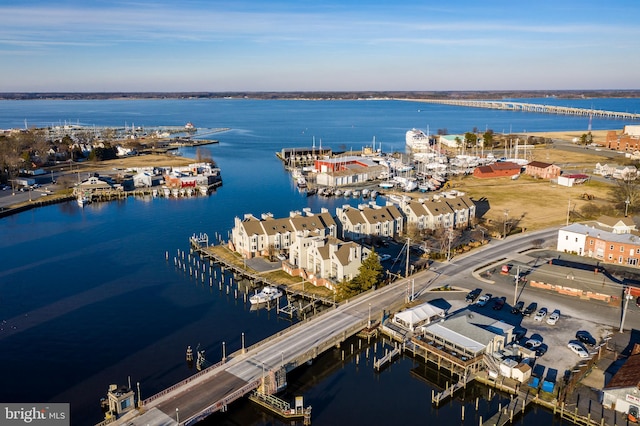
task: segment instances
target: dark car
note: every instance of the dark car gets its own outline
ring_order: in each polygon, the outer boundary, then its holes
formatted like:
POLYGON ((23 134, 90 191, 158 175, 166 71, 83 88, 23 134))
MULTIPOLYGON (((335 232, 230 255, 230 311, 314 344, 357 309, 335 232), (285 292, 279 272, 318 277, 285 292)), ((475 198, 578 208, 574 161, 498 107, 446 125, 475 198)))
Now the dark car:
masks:
POLYGON ((473 303, 480 295, 482 291, 480 288, 476 288, 468 293, 465 298, 466 302, 469 303, 473 303))
POLYGON ((519 301, 512 307, 511 312, 513 314, 521 314, 524 307, 524 303, 523 301, 519 301))
POLYGON ((596 344, 596 340, 589 332, 584 330, 581 330, 576 333, 576 337, 579 341, 588 345, 593 346, 596 344))
POLYGON ((549 347, 545 344, 542 344, 536 348, 535 351, 537 357, 541 357, 542 356, 547 352, 548 348, 549 347))
POLYGON ((494 302, 493 309, 496 310, 500 310, 504 307, 505 303, 505 299, 503 298, 499 298, 494 302))
POLYGON ((537 303, 533 302, 532 301, 522 313, 525 316, 529 316, 534 312, 537 310, 537 303))

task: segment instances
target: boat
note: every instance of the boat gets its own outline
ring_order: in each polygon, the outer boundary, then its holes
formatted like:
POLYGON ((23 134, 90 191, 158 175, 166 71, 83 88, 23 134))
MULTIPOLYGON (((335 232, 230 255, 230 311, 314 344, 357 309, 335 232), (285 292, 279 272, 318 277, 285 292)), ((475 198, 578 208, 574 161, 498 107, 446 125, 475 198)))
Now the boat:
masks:
POLYGON ((359 196, 361 195, 359 190, 353 190, 352 193, 352 197, 357 198, 361 197, 359 196))
POLYGON ((250 304, 255 304, 266 303, 277 299, 284 294, 276 287, 272 286, 266 286, 259 292, 257 292, 249 298, 250 304))
POLYGON ((414 128, 406 132, 406 144, 412 151, 417 152, 421 152, 430 151, 431 147, 428 135, 421 130, 414 128))
POLYGON ((305 188, 307 187, 307 183, 305 178, 302 176, 301 176, 297 178, 297 186, 300 188, 305 188))
POLYGON ((363 198, 367 198, 369 196, 370 192, 370 190, 366 188, 361 191, 361 193, 363 198))
POLYGON ((308 188, 306 191, 306 195, 309 196, 316 195, 317 193, 317 189, 315 188, 308 188))
POLYGON ((84 207, 85 205, 90 203, 91 200, 90 199, 88 196, 81 194, 77 196, 77 202, 80 207, 84 207))
POLYGON ((350 197, 352 193, 353 192, 349 189, 345 189, 343 193, 344 197, 350 197))
POLYGON ((338 197, 342 196, 343 195, 343 191, 339 189, 336 189, 334 193, 335 196, 338 197))

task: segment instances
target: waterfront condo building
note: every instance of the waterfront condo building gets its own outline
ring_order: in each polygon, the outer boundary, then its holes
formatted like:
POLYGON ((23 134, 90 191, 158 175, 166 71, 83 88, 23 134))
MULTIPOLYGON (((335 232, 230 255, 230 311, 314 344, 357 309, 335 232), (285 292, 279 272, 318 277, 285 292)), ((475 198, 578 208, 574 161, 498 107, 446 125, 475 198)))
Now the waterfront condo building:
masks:
POLYGON ((347 205, 343 205, 343 207, 336 208, 336 215, 338 227, 338 234, 341 239, 345 240, 362 241, 382 237, 395 238, 403 234, 404 217, 398 208, 394 205, 378 206, 373 203, 368 204, 361 204, 357 208, 347 205))
POLYGON ((258 256, 270 256, 288 249, 295 240, 297 232, 306 232, 310 235, 321 236, 336 236, 337 228, 336 223, 327 209, 323 208, 319 214, 314 214, 308 208, 301 211, 292 211, 287 218, 274 218, 272 214, 266 213, 259 219, 251 214, 245 214, 243 219, 236 217, 230 242, 231 248, 246 258, 252 258, 258 256))
POLYGON ((306 231, 297 233, 295 240, 290 247, 289 262, 283 262, 283 270, 293 276, 299 276, 317 286, 323 286, 331 290, 335 290, 337 285, 344 280, 352 280, 358 273, 363 260, 370 254, 370 250, 354 242, 345 242, 330 236, 318 236, 306 231))
POLYGON ((459 228, 463 229, 471 226, 476 214, 476 207, 474 202, 469 198, 465 196, 448 197, 436 196, 430 199, 412 200, 401 203, 401 208, 406 217, 407 226, 415 226, 418 231, 434 231, 438 229, 459 228))

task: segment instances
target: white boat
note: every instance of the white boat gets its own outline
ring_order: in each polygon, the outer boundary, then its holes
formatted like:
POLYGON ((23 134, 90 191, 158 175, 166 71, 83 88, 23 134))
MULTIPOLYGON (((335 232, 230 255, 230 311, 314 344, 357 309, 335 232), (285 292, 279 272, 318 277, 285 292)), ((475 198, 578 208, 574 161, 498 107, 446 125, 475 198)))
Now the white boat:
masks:
POLYGON ((367 198, 369 196, 370 192, 370 190, 366 188, 362 190, 362 196, 363 198, 367 198))
POLYGON ((78 195, 77 200, 77 202, 80 207, 84 207, 85 205, 90 203, 90 199, 88 196, 84 195, 80 194, 82 195, 78 195))
POLYGON ((406 144, 412 151, 417 152, 423 152, 431 150, 431 146, 429 140, 429 136, 421 130, 414 128, 406 132, 406 144))
POLYGON ((266 303, 277 299, 284 294, 276 287, 272 286, 266 286, 259 292, 257 292, 249 298, 251 304, 257 304, 266 303))
POLYGON ((394 188, 395 184, 394 182, 388 181, 387 182, 383 182, 378 185, 380 187, 384 189, 389 189, 394 188))
POLYGON ((343 194, 346 197, 350 197, 352 192, 350 189, 346 189, 343 194))
POLYGON ((338 197, 342 196, 343 195, 343 191, 339 189, 336 189, 334 193, 335 196, 338 197))
POLYGON ((354 190, 352 191, 352 195, 355 199, 356 198, 360 197, 360 191, 358 190, 354 190))
POLYGON ((301 176, 297 178, 297 186, 300 188, 305 188, 307 187, 307 183, 305 178, 302 176, 301 176))

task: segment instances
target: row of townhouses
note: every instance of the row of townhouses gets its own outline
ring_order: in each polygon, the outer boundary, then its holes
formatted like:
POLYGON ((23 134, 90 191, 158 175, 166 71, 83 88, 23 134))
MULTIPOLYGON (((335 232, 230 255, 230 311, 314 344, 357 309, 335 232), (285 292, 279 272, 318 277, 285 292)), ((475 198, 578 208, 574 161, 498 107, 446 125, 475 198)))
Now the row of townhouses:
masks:
POLYGON ((597 259, 604 263, 612 263, 630 266, 638 266, 640 262, 640 236, 633 221, 629 218, 619 218, 603 217, 592 223, 584 224, 572 224, 560 229, 558 233, 557 250, 597 259))
POLYGON ((287 256, 282 268, 291 275, 300 276, 316 285, 321 285, 334 290, 336 284, 344 280, 349 280, 356 276, 363 260, 369 255, 370 250, 358 243, 379 238, 395 238, 403 235, 407 220, 420 220, 424 229, 436 229, 440 227, 456 227, 469 226, 475 216, 475 206, 471 200, 465 197, 453 198, 441 197, 435 200, 416 202, 422 209, 417 215, 413 209, 409 215, 396 205, 379 206, 374 203, 362 204, 357 207, 345 205, 336 209, 335 218, 325 207, 317 214, 307 208, 302 211, 294 211, 284 218, 275 218, 269 212, 258 218, 251 214, 245 214, 243 218, 235 217, 229 247, 247 259, 263 256, 287 256))

